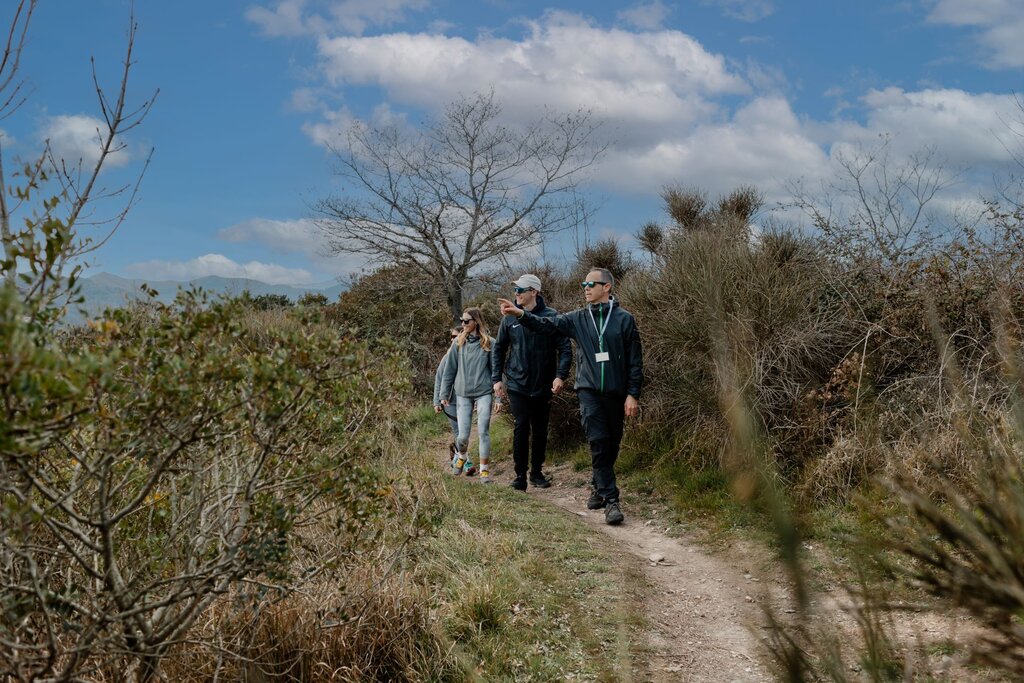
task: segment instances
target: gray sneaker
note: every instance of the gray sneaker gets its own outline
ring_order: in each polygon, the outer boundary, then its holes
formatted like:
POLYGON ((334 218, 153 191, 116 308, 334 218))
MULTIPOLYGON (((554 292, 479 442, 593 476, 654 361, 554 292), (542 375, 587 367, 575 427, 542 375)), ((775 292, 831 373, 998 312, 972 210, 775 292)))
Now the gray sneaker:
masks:
POLYGON ((616 525, 622 523, 624 520, 624 516, 620 509, 618 501, 606 501, 605 514, 606 523, 610 525, 616 525))

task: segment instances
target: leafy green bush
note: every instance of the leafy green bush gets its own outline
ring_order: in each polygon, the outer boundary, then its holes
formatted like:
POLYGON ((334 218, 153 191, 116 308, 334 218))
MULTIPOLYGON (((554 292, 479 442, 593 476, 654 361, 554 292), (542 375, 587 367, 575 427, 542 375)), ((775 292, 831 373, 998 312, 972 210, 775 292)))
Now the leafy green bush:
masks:
POLYGON ((379 269, 356 280, 348 290, 341 294, 337 303, 326 308, 325 316, 329 321, 366 341, 381 340, 394 343, 409 361, 413 374, 413 382, 420 395, 429 394, 433 387, 434 373, 441 357, 450 343, 449 330, 454 323, 445 305, 429 306, 438 302, 438 293, 415 267, 392 266, 379 269))
POLYGON ((0 425, 0 558, 6 577, 0 588, 0 674, 20 681, 42 676, 64 681, 105 667, 142 681, 157 675, 160 659, 218 597, 249 582, 254 598, 273 587, 286 589, 317 566, 302 566, 294 552, 299 530, 316 520, 332 519, 339 535, 335 553, 345 552, 377 509, 380 487, 364 467, 366 427, 398 401, 405 373, 393 348, 379 342, 372 350, 308 318, 291 325, 253 325, 250 310, 240 301, 208 302, 200 292, 182 292, 174 305, 157 304, 110 312, 62 342, 33 322, 13 288, 4 287, 0 299, 0 345, 9 350, 0 361, 0 382, 5 398, 0 425))

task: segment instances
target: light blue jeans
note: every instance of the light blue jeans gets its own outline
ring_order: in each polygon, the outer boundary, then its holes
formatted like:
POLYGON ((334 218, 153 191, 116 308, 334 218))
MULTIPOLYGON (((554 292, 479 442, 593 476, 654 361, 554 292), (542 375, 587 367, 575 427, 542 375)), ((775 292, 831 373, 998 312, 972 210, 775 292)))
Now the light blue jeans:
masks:
POLYGON ((477 420, 479 443, 479 456, 481 464, 489 459, 490 441, 489 428, 492 406, 492 395, 488 394, 483 396, 472 398, 456 396, 458 424, 458 436, 456 440, 456 446, 460 453, 466 453, 468 449, 472 423, 472 413, 475 404, 477 412, 477 420))

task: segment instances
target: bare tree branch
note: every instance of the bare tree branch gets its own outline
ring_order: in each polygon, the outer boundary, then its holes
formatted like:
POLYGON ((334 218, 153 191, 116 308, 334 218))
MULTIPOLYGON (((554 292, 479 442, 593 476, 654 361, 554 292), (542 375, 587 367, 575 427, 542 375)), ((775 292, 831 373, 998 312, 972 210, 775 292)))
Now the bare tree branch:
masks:
POLYGON ((323 198, 314 205, 319 226, 332 252, 365 254, 380 263, 414 265, 446 292, 453 317, 461 313, 463 286, 477 268, 536 246, 546 236, 578 225, 585 215, 577 189, 583 175, 605 151, 593 138, 597 125, 586 109, 566 115, 549 114, 521 131, 501 124, 501 108, 491 91, 457 101, 448 106, 442 118, 422 130, 409 135, 393 127, 373 128, 358 123, 348 132, 343 146, 333 149, 338 162, 335 174, 346 182, 344 196, 323 198))

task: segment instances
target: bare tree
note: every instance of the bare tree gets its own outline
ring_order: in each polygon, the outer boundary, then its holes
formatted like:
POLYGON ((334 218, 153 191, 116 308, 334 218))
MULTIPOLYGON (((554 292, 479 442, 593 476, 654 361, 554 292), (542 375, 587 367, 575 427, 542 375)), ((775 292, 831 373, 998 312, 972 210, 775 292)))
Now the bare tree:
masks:
POLYGON ((903 161, 896 161, 890 157, 890 139, 884 136, 874 148, 859 148, 852 153, 838 153, 835 158, 840 167, 834 178, 824 184, 820 194, 812 194, 799 185, 790 186, 793 206, 806 213, 832 250, 847 250, 836 255, 846 258, 854 252, 877 254, 885 263, 897 265, 918 254, 930 245, 938 235, 938 220, 929 211, 929 206, 938 195, 958 179, 960 173, 947 169, 932 148, 913 154, 903 161))
POLYGON ((501 124, 501 109, 492 91, 467 97, 450 104, 441 119, 411 135, 393 126, 374 127, 358 124, 349 131, 343 146, 333 149, 339 162, 335 173, 347 183, 345 196, 324 198, 314 205, 320 227, 333 253, 360 253, 382 264, 412 265, 445 291, 453 317, 461 314, 464 285, 477 267, 534 247, 544 236, 580 225, 587 215, 577 191, 583 172, 594 164, 605 148, 593 140, 597 126, 588 110, 544 117, 522 130, 501 124))

